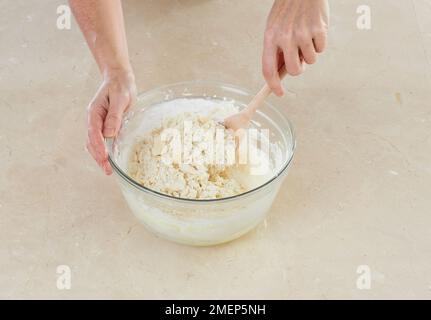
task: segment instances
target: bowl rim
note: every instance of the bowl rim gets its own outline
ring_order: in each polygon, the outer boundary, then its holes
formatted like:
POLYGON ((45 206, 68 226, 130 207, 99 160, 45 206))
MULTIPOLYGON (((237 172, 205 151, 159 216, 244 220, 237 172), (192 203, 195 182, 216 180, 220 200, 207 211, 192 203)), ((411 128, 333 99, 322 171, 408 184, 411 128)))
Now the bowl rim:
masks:
MULTIPOLYGON (((232 196, 222 198, 208 199, 196 199, 176 197, 150 189, 136 181, 119 167, 111 156, 113 138, 105 138, 105 144, 108 150, 108 160, 113 169, 114 172, 127 182, 139 190, 168 200, 186 203, 219 203, 228 202, 247 197, 263 189, 284 174, 290 166, 294 156, 297 143, 293 126, 289 119, 285 116, 281 114, 277 107, 265 100, 265 103, 274 109, 288 124, 292 139, 292 144, 290 157, 274 176, 273 176, 263 184, 257 187, 242 193, 232 196)), ((177 82, 156 87, 152 89, 142 92, 137 95, 137 102, 141 96, 148 95, 174 87, 192 85, 201 85, 212 86, 224 89, 233 90, 242 94, 253 96, 253 94, 248 90, 242 87, 235 85, 218 81, 206 80, 193 80, 189 81, 185 81, 177 82)), ((178 99, 178 97, 161 101, 160 103, 178 99)))

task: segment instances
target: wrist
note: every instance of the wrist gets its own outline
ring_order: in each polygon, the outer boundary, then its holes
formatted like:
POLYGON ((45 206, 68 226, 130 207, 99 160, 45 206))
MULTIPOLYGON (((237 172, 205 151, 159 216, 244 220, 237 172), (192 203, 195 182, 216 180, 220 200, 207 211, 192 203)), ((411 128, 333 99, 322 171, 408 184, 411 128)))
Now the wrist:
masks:
POLYGON ((107 55, 105 50, 103 50, 104 54, 100 53, 96 56, 100 59, 97 59, 99 67, 101 74, 105 77, 111 75, 121 74, 128 73, 132 72, 132 68, 130 62, 127 52, 121 53, 116 52, 115 50, 110 50, 107 55))
POLYGON ((104 79, 108 79, 123 78, 125 77, 130 78, 134 81, 134 75, 132 67, 131 66, 129 62, 128 64, 112 66, 107 66, 102 69, 102 75, 104 79))

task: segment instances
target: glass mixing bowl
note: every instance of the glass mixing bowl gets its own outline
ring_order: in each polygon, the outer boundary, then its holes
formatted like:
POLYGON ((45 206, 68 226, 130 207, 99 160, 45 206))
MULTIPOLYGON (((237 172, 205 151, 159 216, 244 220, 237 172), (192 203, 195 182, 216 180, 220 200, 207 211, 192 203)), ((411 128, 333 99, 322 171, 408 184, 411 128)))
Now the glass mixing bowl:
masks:
POLYGON ((286 108, 276 107, 268 103, 264 104, 254 116, 253 125, 262 128, 270 129, 269 139, 271 143, 275 143, 281 151, 281 157, 273 176, 263 184, 245 193, 228 198, 204 200, 197 200, 177 198, 154 191, 145 187, 132 179, 127 173, 127 165, 131 148, 136 141, 137 133, 154 127, 155 116, 160 121, 167 115, 157 111, 157 104, 173 99, 184 98, 198 98, 232 100, 239 109, 244 108, 254 96, 244 89, 234 86, 215 82, 195 81, 168 85, 140 94, 134 107, 124 117, 121 130, 116 138, 106 140, 109 156, 109 161, 114 171, 123 194, 130 208, 135 215, 149 230, 162 237, 183 244, 203 246, 217 244, 230 241, 243 235, 252 229, 262 221, 269 210, 275 198, 293 157, 295 146, 295 140, 292 127, 286 117, 286 108))

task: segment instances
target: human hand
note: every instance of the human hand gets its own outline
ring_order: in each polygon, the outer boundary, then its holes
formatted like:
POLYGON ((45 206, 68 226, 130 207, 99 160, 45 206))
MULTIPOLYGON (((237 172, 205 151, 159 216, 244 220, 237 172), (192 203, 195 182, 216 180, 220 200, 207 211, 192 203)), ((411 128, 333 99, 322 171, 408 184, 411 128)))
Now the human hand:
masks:
POLYGON ((92 156, 107 175, 112 174, 112 168, 108 161, 108 153, 104 143, 104 138, 111 138, 117 135, 121 125, 123 113, 133 104, 136 98, 136 90, 135 79, 132 71, 128 70, 105 72, 103 81, 88 108, 88 130, 87 149, 92 156))
POLYGON ((264 48, 262 60, 262 66, 263 74, 268 84, 276 95, 281 96, 284 94, 278 71, 285 64, 287 73, 293 76, 301 74, 304 70, 304 62, 307 64, 312 64, 316 62, 317 54, 323 52, 326 46, 327 32, 329 21, 329 6, 327 0, 276 0, 272 8, 268 18, 264 39, 264 48))

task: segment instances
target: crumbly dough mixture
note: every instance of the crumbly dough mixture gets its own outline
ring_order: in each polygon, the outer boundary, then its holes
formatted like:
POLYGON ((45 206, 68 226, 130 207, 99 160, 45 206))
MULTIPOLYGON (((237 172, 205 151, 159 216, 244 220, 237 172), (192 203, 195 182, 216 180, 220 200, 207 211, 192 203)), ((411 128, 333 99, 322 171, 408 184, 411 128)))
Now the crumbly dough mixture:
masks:
POLYGON ((245 192, 245 188, 233 176, 232 171, 236 162, 229 157, 228 152, 216 152, 216 141, 223 142, 224 149, 235 148, 235 138, 233 133, 225 128, 213 119, 201 116, 196 113, 186 112, 173 117, 166 118, 161 126, 145 134, 133 147, 128 166, 129 175, 144 186, 156 191, 177 197, 195 199, 212 199, 228 197, 245 192), (177 147, 179 142, 183 149, 179 154, 177 147), (189 146, 188 153, 184 152, 185 146, 189 146), (220 153, 223 158, 220 162, 220 153))

